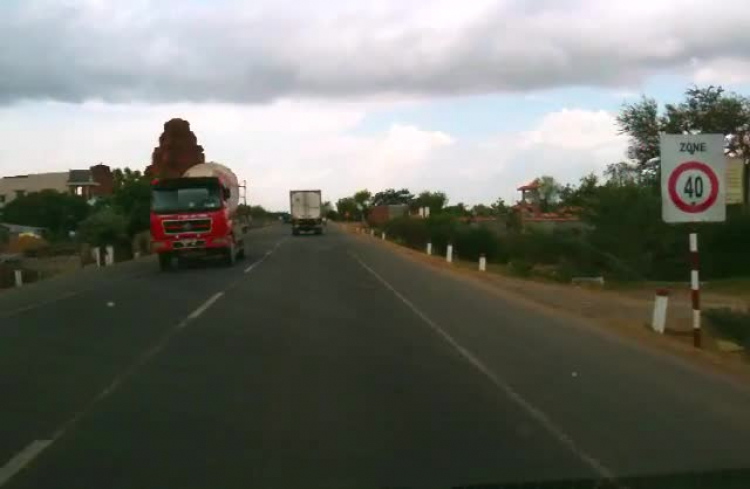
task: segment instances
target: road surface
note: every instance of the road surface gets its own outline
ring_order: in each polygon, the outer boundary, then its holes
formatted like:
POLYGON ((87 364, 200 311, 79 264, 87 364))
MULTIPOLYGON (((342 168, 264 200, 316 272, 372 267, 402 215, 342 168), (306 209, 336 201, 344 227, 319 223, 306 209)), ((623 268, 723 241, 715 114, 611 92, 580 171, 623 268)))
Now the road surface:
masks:
POLYGON ((288 226, 279 225, 252 232, 247 259, 231 269, 211 265, 159 274, 153 257, 102 270, 89 270, 0 294, 0 488, 283 488, 306 487, 377 488, 445 487, 586 478, 590 479, 750 468, 750 389, 581 325, 509 302, 466 279, 416 263, 371 238, 348 235, 330 225, 326 235, 291 237, 288 226))

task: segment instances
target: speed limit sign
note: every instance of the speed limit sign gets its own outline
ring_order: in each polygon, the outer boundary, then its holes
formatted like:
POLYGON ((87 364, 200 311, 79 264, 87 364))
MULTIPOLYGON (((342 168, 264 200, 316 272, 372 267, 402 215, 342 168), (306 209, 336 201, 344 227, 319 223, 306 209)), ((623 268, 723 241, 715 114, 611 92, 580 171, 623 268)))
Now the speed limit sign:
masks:
POLYGON ((720 134, 678 135, 662 134, 661 139, 661 165, 662 209, 663 220, 670 223, 709 222, 724 221, 726 216, 725 193, 725 181, 724 136, 720 134))

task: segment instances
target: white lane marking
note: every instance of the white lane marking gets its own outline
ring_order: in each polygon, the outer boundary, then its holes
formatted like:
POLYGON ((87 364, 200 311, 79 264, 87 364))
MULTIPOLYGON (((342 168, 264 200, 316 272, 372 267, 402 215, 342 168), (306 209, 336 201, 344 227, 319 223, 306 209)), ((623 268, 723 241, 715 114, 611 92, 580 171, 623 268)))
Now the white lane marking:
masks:
POLYGON ((264 254, 264 256, 253 263, 247 267, 244 271, 244 273, 249 273, 266 259, 278 249, 281 244, 285 242, 289 238, 284 238, 275 244, 275 246, 264 254))
POLYGON ((188 316, 188 319, 191 320, 197 319, 200 315, 213 305, 216 301, 224 295, 224 292, 218 292, 211 297, 200 306, 188 316))
POLYGON ((0 468, 0 487, 4 485, 15 475, 26 467, 38 455, 52 443, 52 440, 35 440, 26 447, 7 462, 4 466, 0 468))
POLYGON ((525 411, 550 434, 599 475, 609 481, 616 482, 616 478, 613 472, 594 457, 585 452, 576 445, 575 441, 551 420, 543 411, 536 407, 508 384, 496 375, 475 356, 461 345, 438 325, 397 290, 387 281, 370 267, 355 254, 350 252, 351 256, 366 270, 391 292, 451 346, 456 350, 472 365, 513 401, 525 411))
POLYGON ((15 456, 4 466, 0 470, 0 488, 21 470, 28 465, 43 451, 63 436, 72 428, 100 402, 115 392, 119 386, 165 347, 176 333, 187 326, 190 322, 196 319, 214 304, 217 300, 223 296, 225 292, 219 292, 213 295, 170 330, 165 333, 160 340, 143 353, 140 357, 123 372, 116 377, 83 408, 66 421, 57 429, 49 440, 36 440, 15 456))

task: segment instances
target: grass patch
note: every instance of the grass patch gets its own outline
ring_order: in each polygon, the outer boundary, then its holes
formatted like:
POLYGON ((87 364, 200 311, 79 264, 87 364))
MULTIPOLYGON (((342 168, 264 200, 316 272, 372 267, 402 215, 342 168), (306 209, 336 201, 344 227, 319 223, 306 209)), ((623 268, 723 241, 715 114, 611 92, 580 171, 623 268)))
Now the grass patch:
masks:
POLYGON ((708 320, 710 329, 719 337, 729 340, 743 346, 746 350, 750 349, 750 309, 744 311, 726 308, 717 308, 704 311, 703 316, 708 320))

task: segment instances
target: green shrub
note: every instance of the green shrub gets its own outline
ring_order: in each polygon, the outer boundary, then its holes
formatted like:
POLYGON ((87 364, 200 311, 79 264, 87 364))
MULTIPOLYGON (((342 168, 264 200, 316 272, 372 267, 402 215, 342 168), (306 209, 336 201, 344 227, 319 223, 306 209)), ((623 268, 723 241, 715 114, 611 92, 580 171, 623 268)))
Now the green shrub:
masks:
POLYGON ((79 230, 80 239, 84 242, 95 246, 118 245, 125 243, 130 246, 128 238, 128 222, 127 218, 120 214, 109 208, 105 208, 93 214, 80 223, 79 230))
POLYGON ((480 254, 484 253, 488 261, 503 261, 503 256, 500 244, 497 236, 487 229, 464 227, 456 230, 453 240, 455 248, 462 259, 478 261, 480 254))
POLYGON ((523 277, 528 277, 531 273, 533 265, 527 261, 523 259, 511 259, 509 263, 509 270, 512 274, 523 277))
POLYGON ((384 224, 383 229, 389 237, 400 242, 409 247, 414 248, 423 248, 429 239, 429 230, 425 220, 414 219, 407 217, 402 217, 388 221, 384 224))

